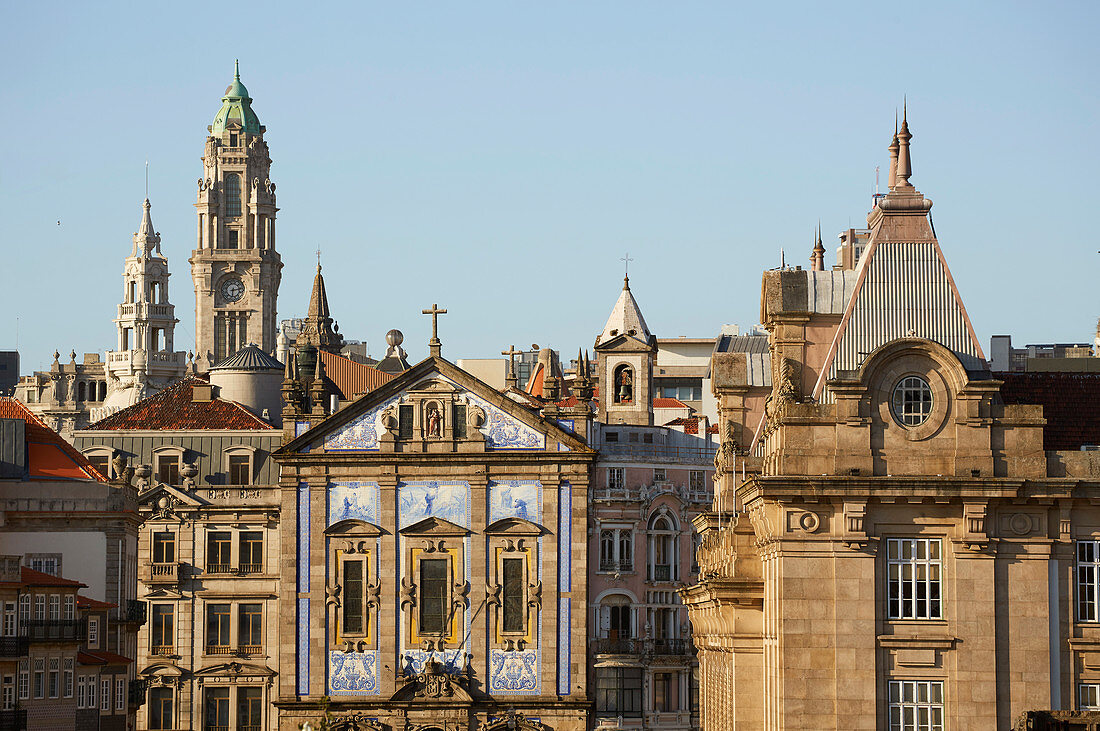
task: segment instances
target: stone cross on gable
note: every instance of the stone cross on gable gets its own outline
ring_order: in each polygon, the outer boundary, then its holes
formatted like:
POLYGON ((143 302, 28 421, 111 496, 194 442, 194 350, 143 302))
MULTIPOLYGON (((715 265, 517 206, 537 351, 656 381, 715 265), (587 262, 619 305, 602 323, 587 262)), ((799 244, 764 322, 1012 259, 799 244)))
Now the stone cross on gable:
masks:
POLYGON ((500 353, 503 355, 509 356, 509 372, 506 381, 507 385, 515 387, 517 383, 517 379, 515 369, 515 356, 522 355, 523 351, 516 350, 514 345, 511 345, 509 350, 503 351, 500 353))
POLYGON ((437 357, 441 357, 441 342, 438 338, 437 324, 438 320, 438 315, 447 313, 447 309, 439 309, 437 304, 433 303, 432 308, 422 310, 422 314, 431 315, 432 319, 432 336, 429 342, 431 356, 437 357))

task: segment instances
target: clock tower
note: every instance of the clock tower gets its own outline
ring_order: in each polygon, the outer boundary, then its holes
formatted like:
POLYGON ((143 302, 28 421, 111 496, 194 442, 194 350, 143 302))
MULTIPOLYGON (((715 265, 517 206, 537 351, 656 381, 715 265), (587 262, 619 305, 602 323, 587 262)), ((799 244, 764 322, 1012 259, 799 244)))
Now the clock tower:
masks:
POLYGON ((196 298, 196 368, 203 371, 252 342, 268 353, 274 350, 277 331, 276 306, 282 263, 275 246, 276 195, 269 174, 271 159, 263 137, 265 130, 251 106, 252 102, 237 69, 222 99, 222 105, 208 131, 203 157, 203 174, 199 181, 196 207, 198 220, 197 245, 190 260, 196 298))

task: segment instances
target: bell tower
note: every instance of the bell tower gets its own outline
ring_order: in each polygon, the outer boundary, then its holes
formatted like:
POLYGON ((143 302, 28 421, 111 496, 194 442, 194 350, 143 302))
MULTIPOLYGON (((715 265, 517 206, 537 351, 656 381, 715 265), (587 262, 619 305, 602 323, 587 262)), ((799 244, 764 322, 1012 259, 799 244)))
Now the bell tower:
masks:
POLYGON ((596 339, 595 348, 599 378, 599 420, 605 424, 653 425, 653 372, 657 354, 657 338, 649 332, 639 307, 630 290, 628 277, 624 277, 623 288, 602 333, 596 339))
POLYGON ((196 298, 196 370, 204 371, 251 342, 270 353, 275 349, 277 331, 276 308, 282 263, 275 246, 276 195, 269 175, 271 160, 263 137, 265 130, 251 106, 252 102, 236 68, 234 78, 222 97, 222 105, 208 129, 203 158, 203 176, 198 180, 197 213, 197 244, 190 259, 196 298))

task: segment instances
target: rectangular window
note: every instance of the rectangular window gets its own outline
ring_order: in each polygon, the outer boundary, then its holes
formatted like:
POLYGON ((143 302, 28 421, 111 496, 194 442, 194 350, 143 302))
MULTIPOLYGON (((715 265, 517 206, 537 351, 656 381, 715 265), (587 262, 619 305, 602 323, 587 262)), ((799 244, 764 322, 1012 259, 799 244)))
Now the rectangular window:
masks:
POLYGON ((259 573, 263 572, 263 531, 246 531, 239 534, 239 572, 243 574, 259 573))
POLYGON ((890 681, 889 686, 889 731, 944 731, 943 681, 890 681))
POLYGON ((126 709, 126 679, 122 677, 116 677, 115 684, 115 711, 121 711, 126 709))
POLYGON ((231 550, 232 534, 226 530, 207 533, 206 569, 208 573, 227 573, 231 571, 231 550))
POLYGON ((625 468, 608 468, 608 488, 612 490, 623 490, 625 487, 625 468))
POLYGON ((34 698, 40 699, 45 697, 45 658, 36 658, 34 661, 34 698))
POLYGON ((77 680, 77 708, 81 709, 85 708, 86 702, 86 676, 79 676, 77 680))
POLYGON ((30 609, 31 605, 31 596, 28 594, 24 594, 19 596, 19 620, 20 624, 27 623, 30 619, 31 613, 30 609))
POLYGON ((1078 710, 1083 711, 1093 711, 1100 710, 1100 684, 1096 683, 1080 683, 1078 686, 1078 710))
POLYGON ((612 716, 637 717, 641 716, 642 668, 633 668, 602 667, 597 669, 596 705, 598 714, 612 716))
POLYGON ((662 482, 666 481, 666 469, 653 469, 653 478, 654 482, 662 482))
POLYGON ((4 604, 3 627, 3 636, 16 636, 16 602, 7 602, 4 604))
POLYGON ((49 620, 60 620, 61 616, 61 599, 60 595, 55 594, 49 596, 49 620))
POLYGON ((203 707, 203 730, 208 731, 223 731, 229 728, 229 688, 205 688, 204 692, 203 707))
POLYGON ((172 654, 174 647, 174 604, 154 604, 151 609, 151 626, 150 630, 151 654, 156 655, 165 655, 172 654))
POLYGON ((105 677, 101 679, 100 698, 100 711, 110 711, 111 689, 111 681, 109 677, 105 677))
POLYGON ((75 596, 70 594, 64 597, 64 602, 63 619, 69 621, 73 620, 75 617, 75 596))
POLYGON ((42 621, 46 620, 46 596, 43 594, 35 594, 35 620, 42 621))
MULTIPOLYGON (((239 244, 239 232, 235 229, 228 229, 227 234, 226 244, 225 248, 230 249, 237 249, 239 244)), ((236 214, 239 215, 239 207, 236 214)))
POLYGON ((452 408, 452 426, 454 438, 459 439, 463 439, 467 438, 467 425, 466 416, 467 406, 460 404, 454 404, 452 408))
POLYGON ((98 639, 98 633, 99 621, 97 617, 89 617, 87 624, 87 642, 90 649, 97 649, 99 644, 98 639))
POLYGON ((1100 541, 1077 541, 1077 582, 1078 620, 1082 622, 1093 622, 1100 621, 1100 611, 1098 607, 1100 603, 1100 541))
POLYGON ((941 582, 941 539, 888 539, 888 616, 892 619, 942 619, 941 582))
POLYGON ((102 477, 110 478, 109 470, 110 456, 101 452, 96 454, 86 455, 87 459, 102 477))
POLYGON ((13 709, 15 705, 14 675, 3 675, 2 696, 0 699, 0 706, 5 710, 13 709))
POLYGON ((411 439, 413 435, 413 417, 414 413, 412 405, 399 405, 399 438, 404 439, 411 439))
POLYGON ((347 634, 364 634, 363 591, 364 578, 363 573, 363 561, 357 560, 345 560, 343 564, 343 626, 342 631, 347 634))
POLYGON ((152 537, 153 549, 153 564, 167 564, 176 562, 175 535, 173 532, 155 532, 152 537))
POLYGON ((699 470, 691 470, 689 473, 689 490, 699 492, 705 490, 705 471, 699 470))
POLYGON ((206 650, 208 654, 228 654, 230 647, 230 615, 231 604, 208 604, 207 609, 206 638, 206 650))
POLYGON ((654 710, 660 712, 666 712, 678 710, 675 701, 675 694, 676 686, 674 673, 662 672, 656 672, 654 676, 654 710))
POLYGON ((252 483, 251 466, 251 455, 245 454, 230 454, 228 458, 228 484, 235 485, 248 485, 252 483))
POLYGON ((449 559, 425 559, 420 561, 420 574, 419 627, 421 633, 445 634, 449 574, 449 559))
POLYGON ((96 676, 88 676, 87 701, 86 708, 97 708, 97 680, 96 676))
POLYGON ((523 632, 525 623, 524 580, 524 558, 505 558, 503 562, 503 632, 523 632))
POLYGON ((69 698, 73 697, 74 689, 74 658, 66 658, 64 661, 63 684, 63 694, 65 698, 69 698))
POLYGON ((613 443, 619 441, 619 432, 609 432, 611 431, 605 433, 605 442, 613 443))
POLYGON ((157 455, 157 479, 164 484, 175 485, 179 485, 179 472, 181 459, 179 455, 157 455))
POLYGON ((23 660, 19 662, 18 681, 18 697, 21 701, 29 699, 30 693, 30 679, 29 670, 27 665, 27 661, 23 660))
POLYGON ((149 728, 157 731, 174 728, 173 709, 173 689, 166 687, 153 687, 149 693, 149 728))
POLYGON ((52 555, 37 555, 29 557, 29 565, 33 570, 48 574, 52 576, 60 576, 60 554, 54 554, 52 555))
POLYGON ((239 687, 237 691, 237 727, 239 731, 260 731, 263 723, 262 714, 262 688, 254 687, 239 687))
POLYGON ((262 645, 262 604, 256 603, 239 604, 238 615, 238 646, 242 651, 252 654, 260 653, 262 645))
POLYGON ((60 697, 60 658, 51 658, 49 661, 48 684, 48 695, 51 699, 60 697))

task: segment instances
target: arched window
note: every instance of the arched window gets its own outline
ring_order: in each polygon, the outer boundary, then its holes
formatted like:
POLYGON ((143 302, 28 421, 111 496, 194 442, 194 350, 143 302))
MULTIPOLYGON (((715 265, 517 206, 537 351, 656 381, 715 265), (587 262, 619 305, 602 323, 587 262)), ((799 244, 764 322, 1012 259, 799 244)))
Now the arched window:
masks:
POLYGON ((609 530, 602 530, 600 537, 600 570, 609 571, 617 570, 617 565, 615 555, 615 531, 609 530))
POLYGON ((629 640, 633 638, 633 609, 629 597, 621 594, 614 594, 603 599, 600 606, 600 628, 602 637, 611 640, 629 640))
POLYGON ((82 381, 78 385, 78 401, 86 401, 86 383, 82 381))
POLYGON ((678 529, 674 518, 666 512, 656 512, 650 519, 648 526, 649 559, 648 564, 648 579, 652 581, 675 581, 679 580, 678 553, 678 529))
POLYGON ((98 386, 99 394, 98 401, 105 401, 107 396, 107 384, 105 381, 101 381, 98 386))
POLYGON ((224 179, 224 216, 231 218, 235 218, 241 216, 241 188, 239 175, 233 174, 227 174, 224 179))
POLYGON ((613 382, 614 386, 613 391, 613 399, 614 403, 623 404, 629 404, 634 402, 634 383, 635 385, 633 370, 629 365, 623 364, 615 367, 613 382))

